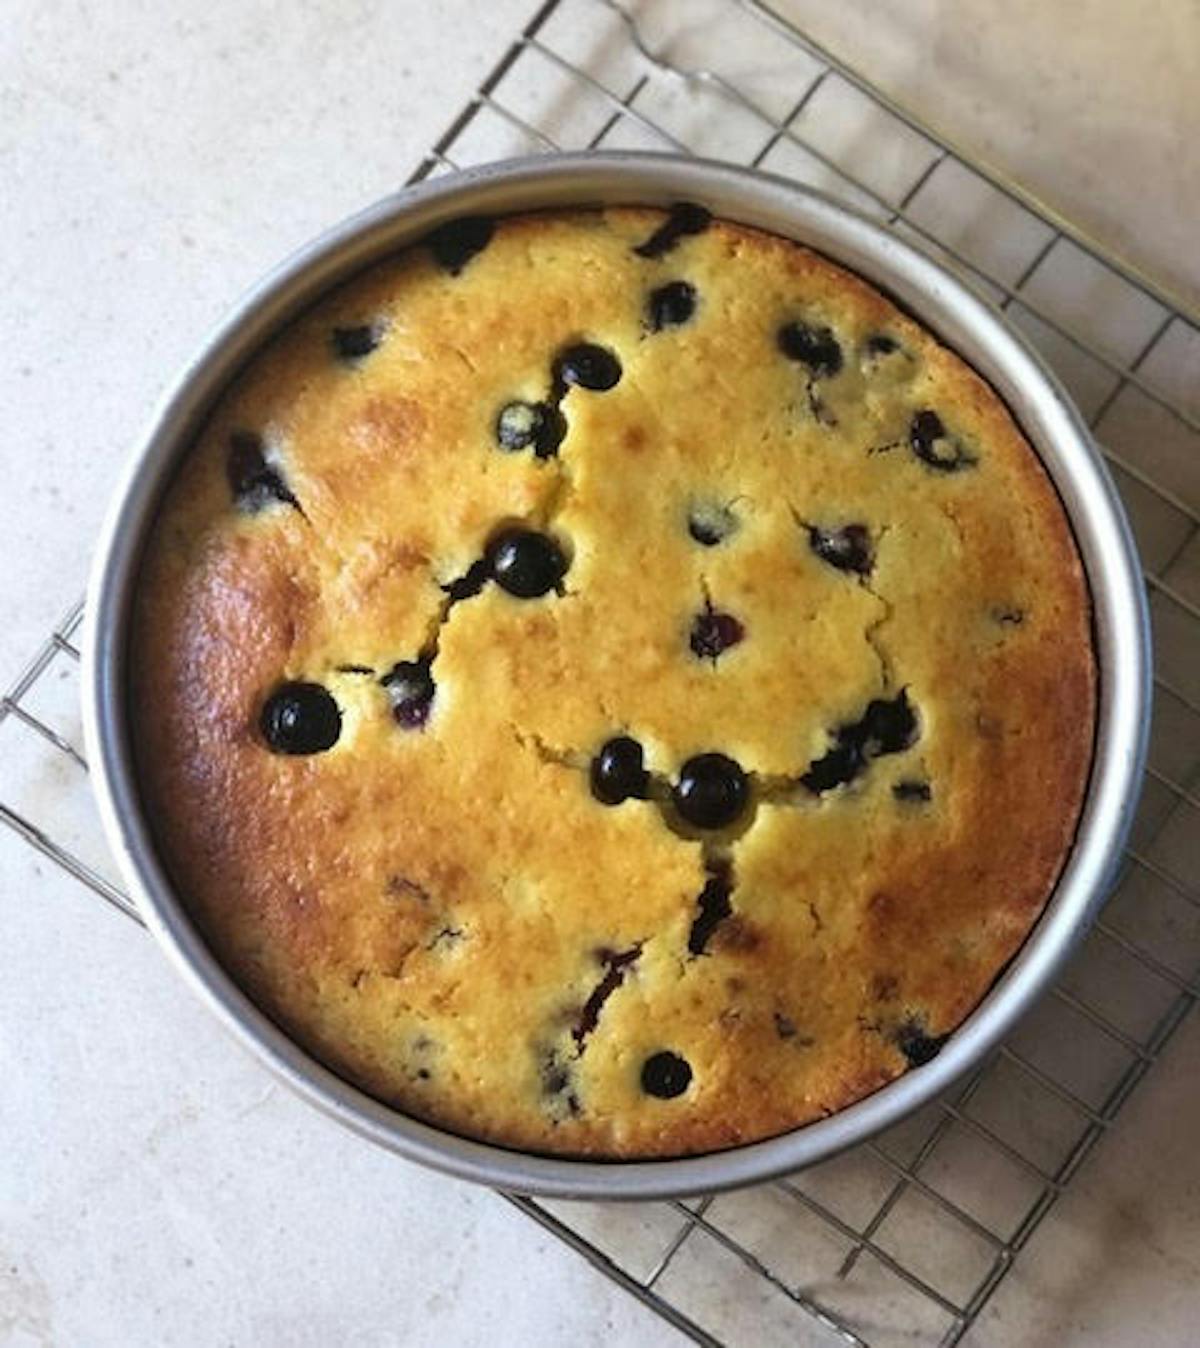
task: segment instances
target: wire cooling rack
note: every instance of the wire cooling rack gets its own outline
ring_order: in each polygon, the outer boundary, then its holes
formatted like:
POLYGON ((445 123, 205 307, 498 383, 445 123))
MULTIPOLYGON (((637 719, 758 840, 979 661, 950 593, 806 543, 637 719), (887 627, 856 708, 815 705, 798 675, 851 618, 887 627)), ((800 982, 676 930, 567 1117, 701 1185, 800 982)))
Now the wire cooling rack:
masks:
MULTIPOLYGON (((954 1344, 961 1340, 1200 995, 1200 728, 1200 319, 1188 306, 1111 256, 1084 233, 917 120, 758 0, 695 0, 623 10, 615 0, 546 0, 413 173, 410 182, 499 156, 583 147, 668 148, 751 164, 819 186, 923 241, 990 295, 1047 355, 1075 396, 1102 444, 1139 536, 1155 631, 1156 711, 1143 799, 1116 893, 1060 983, 1010 1039, 963 1084, 872 1143, 777 1183, 718 1197, 616 1206, 506 1198, 697 1342, 709 1344, 954 1344)), ((6 765, 0 819, 121 912, 139 918, 114 876, 86 787, 78 717, 79 604, 57 626, 0 704, 0 750, 6 765)))

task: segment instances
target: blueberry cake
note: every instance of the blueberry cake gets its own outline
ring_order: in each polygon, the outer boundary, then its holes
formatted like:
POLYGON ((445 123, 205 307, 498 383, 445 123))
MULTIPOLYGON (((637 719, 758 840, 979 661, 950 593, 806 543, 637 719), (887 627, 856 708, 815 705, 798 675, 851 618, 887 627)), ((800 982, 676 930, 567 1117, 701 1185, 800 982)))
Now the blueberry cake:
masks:
POLYGON ((452 1131, 534 1151, 627 1158, 690 1154, 763 1139, 841 1109, 934 1056, 1023 942, 1051 892, 1073 836, 1090 762, 1096 688, 1087 590, 1067 520, 1044 470, 997 397, 965 363, 867 283, 801 246, 682 206, 456 220, 332 294, 259 354, 216 408, 169 490, 142 570, 132 662, 139 779, 166 863, 213 949, 248 994, 310 1051, 376 1096, 452 1131))

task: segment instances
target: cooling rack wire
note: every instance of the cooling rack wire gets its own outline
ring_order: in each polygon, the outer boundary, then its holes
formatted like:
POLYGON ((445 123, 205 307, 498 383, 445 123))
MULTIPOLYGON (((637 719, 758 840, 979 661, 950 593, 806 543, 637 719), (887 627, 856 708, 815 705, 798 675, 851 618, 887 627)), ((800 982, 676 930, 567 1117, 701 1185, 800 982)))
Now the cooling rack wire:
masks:
MULTIPOLYGON (((901 1125, 836 1160, 755 1189, 679 1202, 586 1205, 503 1196, 691 1338, 703 1344, 958 1344, 1200 996, 1200 699, 1200 316, 1021 189, 931 130, 759 0, 698 0, 688 5, 619 6, 616 0, 546 0, 411 175, 410 182, 502 156, 584 147, 673 149, 761 167, 818 186, 919 239, 993 298, 1049 358, 1089 419, 1129 510, 1142 553, 1156 640, 1156 708, 1143 799, 1115 893, 1059 984, 1010 1039, 964 1082, 901 1125)), ((0 749, 6 765, 0 820, 127 917, 139 916, 115 878, 87 792, 77 706, 81 603, 52 632, 0 704, 0 749)))

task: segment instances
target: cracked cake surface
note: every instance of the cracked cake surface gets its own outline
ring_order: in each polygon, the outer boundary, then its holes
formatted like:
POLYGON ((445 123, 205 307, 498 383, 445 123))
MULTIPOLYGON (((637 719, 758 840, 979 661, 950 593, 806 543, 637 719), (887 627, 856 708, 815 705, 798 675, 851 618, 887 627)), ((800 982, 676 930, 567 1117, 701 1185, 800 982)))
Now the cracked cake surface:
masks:
POLYGON ((141 573, 132 657, 133 716, 142 793, 169 870, 219 958, 259 1004, 313 1053, 378 1097, 454 1131, 532 1150, 624 1157, 693 1153, 765 1138, 846 1106, 934 1055, 1020 946, 1049 896, 1073 837, 1090 761, 1096 692, 1087 589, 1063 509, 1043 469, 998 398, 964 362, 862 280, 796 244, 680 206, 460 220, 338 289, 260 353, 222 399, 168 491, 141 573))

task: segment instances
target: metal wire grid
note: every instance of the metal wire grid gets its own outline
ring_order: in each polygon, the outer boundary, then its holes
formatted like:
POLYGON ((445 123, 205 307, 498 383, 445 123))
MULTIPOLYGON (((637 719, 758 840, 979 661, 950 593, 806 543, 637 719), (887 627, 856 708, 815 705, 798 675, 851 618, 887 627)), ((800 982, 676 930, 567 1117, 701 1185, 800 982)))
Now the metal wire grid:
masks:
MULTIPOLYGON (((912 1119, 842 1158, 759 1189, 685 1202, 624 1205, 552 1203, 509 1193, 507 1199, 698 1343, 959 1343, 1058 1198, 1200 996, 1200 892, 1193 886, 1200 819, 1200 399, 1198 323, 1186 305, 1112 257, 1076 228, 918 121, 759 0, 709 0, 664 34, 650 34, 650 6, 633 14, 611 0, 545 0, 408 181, 502 154, 632 144, 735 159, 816 182, 922 239, 992 294, 1047 352, 1088 413, 1127 501, 1141 543, 1156 630, 1157 710, 1142 808, 1115 895, 1063 981, 1025 1025, 966 1081, 912 1119), (999 215, 1001 227, 990 235, 979 225, 999 215)), ((8 777, 0 820, 125 915, 140 922, 135 906, 109 874, 98 829, 88 810, 76 707, 81 603, 60 622, 0 703, 8 777)))

